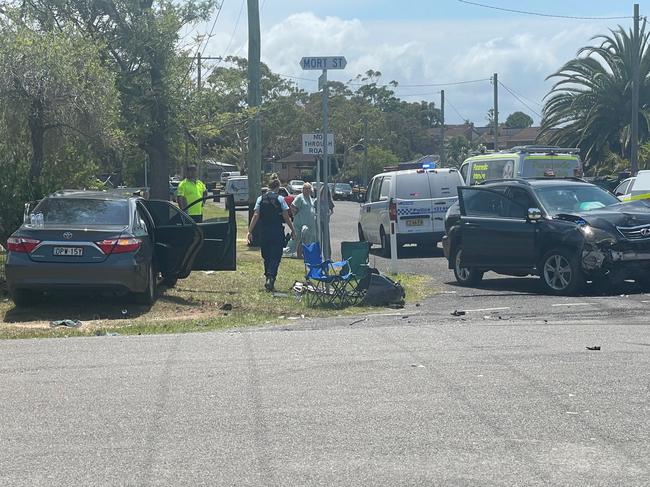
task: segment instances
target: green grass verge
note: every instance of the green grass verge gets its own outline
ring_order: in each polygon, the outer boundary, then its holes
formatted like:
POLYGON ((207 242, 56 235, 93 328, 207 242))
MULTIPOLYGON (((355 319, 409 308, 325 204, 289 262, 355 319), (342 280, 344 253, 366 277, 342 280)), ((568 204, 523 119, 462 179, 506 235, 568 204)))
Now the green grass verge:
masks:
MULTIPOLYGON (((246 225, 243 219, 238 219, 238 270, 233 272, 195 272, 187 279, 179 281, 176 287, 171 289, 161 288, 158 299, 152 307, 133 305, 125 298, 87 298, 77 301, 45 300, 32 308, 23 309, 15 308, 9 299, 0 299, 0 316, 4 316, 4 323, 0 324, 0 339, 99 335, 109 333, 118 333, 123 335, 192 332, 258 325, 269 323, 295 322, 303 316, 309 318, 377 312, 381 309, 356 306, 343 309, 309 308, 290 291, 295 281, 303 281, 304 265, 300 259, 283 259, 276 285, 279 293, 271 294, 264 290, 263 266, 259 250, 248 248, 245 244, 246 225), (80 328, 49 328, 49 321, 67 318, 81 320, 85 324, 80 328)), ((406 288, 407 302, 418 302, 426 296, 429 278, 417 275, 400 275, 395 278, 406 288)), ((224 215, 223 211, 213 206, 207 208, 210 218, 224 215)))

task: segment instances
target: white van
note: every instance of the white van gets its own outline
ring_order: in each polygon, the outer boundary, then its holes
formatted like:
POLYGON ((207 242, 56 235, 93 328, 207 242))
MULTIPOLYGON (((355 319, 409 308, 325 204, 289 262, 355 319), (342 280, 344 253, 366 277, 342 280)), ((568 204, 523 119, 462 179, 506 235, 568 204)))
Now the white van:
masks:
POLYGON ((222 185, 225 185, 228 179, 232 177, 238 176, 242 176, 241 175, 240 171, 226 171, 221 173, 220 180, 222 185))
POLYGON ((555 177, 562 178, 582 176, 582 167, 578 148, 564 148, 553 146, 544 146, 531 145, 527 146, 518 146, 508 150, 477 155, 466 159, 461 166, 460 171, 464 180, 469 185, 479 184, 485 181, 499 179, 555 177))
POLYGON ((642 170, 638 172, 637 176, 626 179, 620 183, 614 191, 615 196, 620 200, 624 202, 650 198, 650 170, 642 170))
POLYGON ((234 195, 234 200, 235 206, 248 206, 249 200, 249 195, 248 176, 233 176, 228 178, 225 188, 225 195, 234 195))
POLYGON ((435 246, 444 236, 444 217, 448 208, 457 201, 457 188, 465 184, 457 169, 422 169, 388 172, 376 175, 370 183, 365 202, 361 204, 358 226, 359 240, 381 245, 384 256, 390 254, 390 222, 396 222, 397 243, 399 247, 405 244, 414 243, 421 245, 435 246))

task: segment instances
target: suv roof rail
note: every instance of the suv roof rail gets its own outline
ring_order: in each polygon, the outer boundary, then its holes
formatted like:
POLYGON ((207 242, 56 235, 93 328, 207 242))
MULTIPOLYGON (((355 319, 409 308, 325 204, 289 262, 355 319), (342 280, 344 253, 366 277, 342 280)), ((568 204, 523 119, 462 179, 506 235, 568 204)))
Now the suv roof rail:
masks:
POLYGON ((493 179, 488 179, 480 182, 479 185, 494 183, 501 182, 515 182, 530 186, 530 182, 523 178, 497 178, 493 179))
POLYGON ((525 145, 521 146, 516 146, 509 150, 513 152, 535 153, 533 152, 556 153, 562 153, 579 154, 581 148, 575 147, 563 147, 555 146, 533 145, 525 145))

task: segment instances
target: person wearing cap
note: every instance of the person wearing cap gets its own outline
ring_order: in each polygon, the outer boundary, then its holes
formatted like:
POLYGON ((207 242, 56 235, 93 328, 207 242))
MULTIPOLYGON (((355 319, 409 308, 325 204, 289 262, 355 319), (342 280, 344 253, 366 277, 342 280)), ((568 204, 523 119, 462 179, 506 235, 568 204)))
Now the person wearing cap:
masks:
POLYGON ((201 223, 203 219, 203 200, 197 203, 188 208, 186 207, 197 200, 204 198, 207 194, 206 187, 203 182, 197 178, 197 167, 194 165, 187 166, 186 177, 179 185, 177 191, 177 202, 180 208, 185 210, 196 223, 201 223))

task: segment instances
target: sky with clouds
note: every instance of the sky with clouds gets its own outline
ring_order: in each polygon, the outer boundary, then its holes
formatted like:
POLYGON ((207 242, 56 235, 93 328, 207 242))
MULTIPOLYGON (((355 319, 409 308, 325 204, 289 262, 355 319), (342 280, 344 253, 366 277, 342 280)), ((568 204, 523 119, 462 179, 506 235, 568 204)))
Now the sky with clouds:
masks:
MULTIPOLYGON (((328 71, 328 78, 345 82, 370 69, 382 72, 381 82, 398 81, 396 93, 401 99, 412 101, 428 100, 439 103, 441 89, 445 90, 447 105, 446 120, 449 125, 468 119, 479 125, 485 124, 486 113, 492 105, 493 89, 489 79, 495 71, 503 85, 520 97, 519 101, 502 86, 499 93, 501 119, 516 110, 525 111, 538 122, 543 98, 552 85, 546 78, 574 56, 579 48, 592 43, 591 38, 619 25, 629 28, 633 24, 631 18, 587 20, 553 18, 505 12, 467 4, 457 0, 259 0, 261 15, 262 60, 274 71, 293 78, 298 85, 308 91, 316 91, 318 71, 301 71, 299 62, 302 56, 344 55, 349 63, 344 71, 328 71), (443 86, 421 86, 476 80, 483 80, 472 83, 443 86)), ((214 22, 214 31, 205 48, 204 56, 247 55, 247 0, 221 0, 223 4, 218 19, 199 25, 186 37, 186 42, 197 34, 209 32, 214 22)), ((505 8, 567 16, 590 17, 632 17, 634 2, 615 0, 544 0, 475 0, 480 3, 505 8)), ((650 12, 650 0, 639 0, 642 16, 650 12)))

